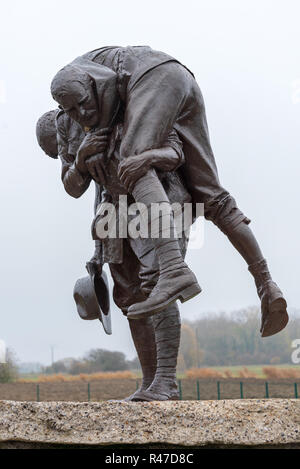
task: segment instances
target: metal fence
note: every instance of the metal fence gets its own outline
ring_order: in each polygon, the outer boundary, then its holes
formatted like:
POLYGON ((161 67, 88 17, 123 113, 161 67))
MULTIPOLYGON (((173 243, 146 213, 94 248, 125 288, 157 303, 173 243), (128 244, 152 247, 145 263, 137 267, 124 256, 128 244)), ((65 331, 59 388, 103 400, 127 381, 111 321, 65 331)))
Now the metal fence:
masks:
MULTIPOLYGON (((141 379, 116 379, 112 380, 96 380, 88 382, 82 381, 73 382, 29 383, 14 383, 0 384, 0 400, 33 401, 98 401, 112 399, 121 399, 133 393, 141 385, 141 379)), ((291 380, 273 380, 265 381, 261 379, 247 379, 243 380, 233 379, 225 379, 221 380, 211 379, 200 379, 196 380, 186 379, 178 379, 178 385, 179 395, 181 400, 249 399, 278 398, 298 398, 298 393, 300 382, 294 382, 291 380)))
MULTIPOLYGON (((290 387, 290 390, 293 394, 293 396, 287 396, 290 397, 298 398, 298 382, 284 384, 280 382, 279 384, 281 387, 284 385, 290 387)), ((287 397, 283 396, 274 395, 270 395, 270 384, 267 380, 264 384, 264 398, 281 397, 287 397)), ((245 383, 247 388, 247 382, 239 381, 239 398, 244 400, 245 396, 244 390, 245 388, 245 383)), ((216 400, 222 400, 222 393, 221 382, 217 380, 216 385, 216 400)), ((200 382, 198 379, 195 384, 196 400, 201 400, 201 387, 200 382)), ((182 400, 184 399, 183 392, 182 379, 177 380, 179 393, 179 399, 182 400)), ((87 383, 86 389, 87 393, 87 401, 91 401, 91 383, 87 383)), ((40 402, 40 384, 36 384, 36 400, 40 402)), ((136 380, 136 388, 137 390, 140 384, 139 380, 136 380)), ((230 399, 227 394, 223 396, 223 398, 230 399)), ((278 385, 278 383, 273 383, 273 388, 278 385)), ((223 382, 223 386, 226 387, 226 382, 223 382)), ((271 393, 272 391, 272 384, 271 386, 271 393)))
MULTIPOLYGON (((230 391, 226 390, 227 385, 230 384, 230 388, 232 392, 232 382, 226 381, 216 381, 215 386, 215 399, 219 400, 222 399, 233 399, 240 398, 238 399, 251 398, 283 398, 287 397, 292 398, 298 398, 298 382, 293 383, 280 381, 272 382, 267 381, 259 383, 256 381, 255 383, 251 382, 240 381, 239 383, 235 382, 236 386, 235 395, 230 394, 230 391), (257 396, 254 391, 250 389, 251 385, 257 389, 259 386, 265 390, 262 396, 261 388, 257 396), (238 396, 237 393, 237 384, 238 386, 238 396), (283 390, 285 387, 285 393, 283 390), (247 390, 249 391, 247 396, 247 390)), ((202 382, 202 386, 200 380, 195 381, 195 395, 196 400, 202 400, 202 391, 206 391, 207 384, 202 382)), ((182 384, 182 380, 178 380, 178 387, 180 400, 184 400, 184 388, 182 384)))

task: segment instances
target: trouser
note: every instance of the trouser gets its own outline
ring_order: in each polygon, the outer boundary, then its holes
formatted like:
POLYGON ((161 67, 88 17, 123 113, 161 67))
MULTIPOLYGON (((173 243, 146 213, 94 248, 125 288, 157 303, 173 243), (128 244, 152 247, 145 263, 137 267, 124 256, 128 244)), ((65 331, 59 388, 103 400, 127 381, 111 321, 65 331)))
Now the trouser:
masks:
POLYGON ((227 234, 243 221, 249 223, 250 221, 237 206, 235 200, 221 184, 219 180, 217 168, 210 142, 203 97, 194 77, 183 66, 176 62, 168 62, 158 66, 144 75, 129 92, 126 107, 122 140, 120 150, 121 158, 125 158, 131 155, 136 155, 150 148, 159 148, 166 139, 172 129, 176 129, 183 144, 185 163, 182 170, 187 188, 191 195, 194 203, 204 203, 204 214, 206 218, 214 222, 221 230, 227 234))

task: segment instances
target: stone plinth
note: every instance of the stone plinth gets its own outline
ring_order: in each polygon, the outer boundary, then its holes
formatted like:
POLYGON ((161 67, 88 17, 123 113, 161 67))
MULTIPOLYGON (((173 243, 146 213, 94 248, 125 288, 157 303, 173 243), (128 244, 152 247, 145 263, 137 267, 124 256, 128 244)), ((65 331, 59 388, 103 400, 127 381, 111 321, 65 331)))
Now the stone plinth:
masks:
POLYGON ((0 447, 22 447, 22 445, 35 447, 57 445, 82 445, 111 446, 140 445, 144 447, 216 447, 300 447, 300 400, 292 399, 269 399, 262 400, 181 401, 142 403, 107 402, 28 402, 0 401, 0 447))

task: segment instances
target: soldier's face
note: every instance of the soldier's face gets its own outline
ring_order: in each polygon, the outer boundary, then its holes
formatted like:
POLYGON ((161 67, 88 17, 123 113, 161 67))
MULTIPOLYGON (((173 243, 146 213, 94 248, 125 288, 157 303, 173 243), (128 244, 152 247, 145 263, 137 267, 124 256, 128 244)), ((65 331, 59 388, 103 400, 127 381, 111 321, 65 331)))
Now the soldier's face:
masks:
POLYGON ((71 119, 70 124, 70 125, 68 129, 68 133, 67 137, 68 143, 68 153, 71 157, 72 158, 76 157, 77 151, 79 147, 85 136, 85 134, 82 129, 82 128, 78 123, 71 119))
POLYGON ((68 85, 66 93, 59 97, 59 103, 67 114, 84 128, 85 127, 95 127, 99 121, 99 117, 97 103, 91 86, 86 87, 81 83, 77 81, 73 81, 68 85))

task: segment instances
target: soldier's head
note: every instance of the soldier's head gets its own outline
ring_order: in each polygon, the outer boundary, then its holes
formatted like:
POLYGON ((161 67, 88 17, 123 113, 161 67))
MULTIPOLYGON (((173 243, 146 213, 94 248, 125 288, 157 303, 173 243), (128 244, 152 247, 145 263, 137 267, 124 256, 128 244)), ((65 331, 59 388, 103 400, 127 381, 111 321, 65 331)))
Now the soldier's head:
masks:
POLYGON ((51 84, 51 92, 53 97, 67 114, 72 119, 79 123, 83 128, 106 127, 110 126, 119 107, 120 97, 117 90, 117 74, 106 67, 96 64, 91 61, 82 60, 66 66, 56 74, 51 84))
POLYGON ((47 155, 53 158, 58 158, 59 149, 63 150, 64 156, 68 156, 72 157, 71 160, 75 158, 78 149, 85 135, 80 125, 72 119, 63 111, 58 109, 44 113, 39 119, 36 126, 36 133, 38 142, 40 146, 47 155))
POLYGON ((83 127, 92 127, 96 126, 99 120, 98 106, 93 86, 92 79, 85 73, 72 66, 66 66, 56 74, 51 84, 51 91, 53 97, 70 117, 76 121, 83 127))
POLYGON ((58 110, 51 110, 42 115, 37 122, 36 129, 36 134, 38 142, 43 151, 49 156, 56 159, 58 158, 57 132, 56 127, 56 117, 58 110))

